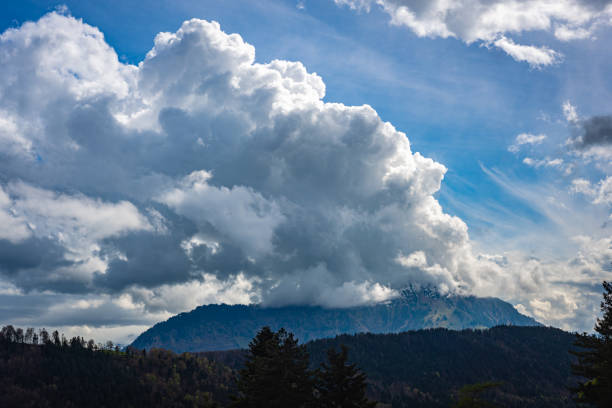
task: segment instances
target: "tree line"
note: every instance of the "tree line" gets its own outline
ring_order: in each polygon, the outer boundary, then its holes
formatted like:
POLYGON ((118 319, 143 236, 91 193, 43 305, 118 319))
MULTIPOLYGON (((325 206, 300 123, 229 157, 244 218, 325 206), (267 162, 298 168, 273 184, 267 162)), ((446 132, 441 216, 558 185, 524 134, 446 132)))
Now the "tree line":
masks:
POLYGON ((112 350, 119 351, 119 346, 110 341, 103 343, 97 343, 92 339, 85 341, 84 337, 76 336, 68 340, 63 333, 61 334, 56 330, 50 333, 44 328, 37 330, 33 328, 28 328, 24 330, 21 328, 16 328, 11 325, 6 325, 0 331, 0 341, 5 341, 24 344, 37 345, 51 345, 67 347, 74 347, 76 346, 93 350, 112 350))

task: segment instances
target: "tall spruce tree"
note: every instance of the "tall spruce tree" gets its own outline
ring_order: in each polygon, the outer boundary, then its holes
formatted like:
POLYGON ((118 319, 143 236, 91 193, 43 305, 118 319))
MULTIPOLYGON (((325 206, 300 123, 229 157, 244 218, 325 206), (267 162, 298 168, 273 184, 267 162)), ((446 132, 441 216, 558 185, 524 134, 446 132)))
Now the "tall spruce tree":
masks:
POLYGON ((602 318, 598 318, 594 329, 597 333, 590 335, 586 333, 578 334, 575 344, 580 350, 570 352, 577 357, 577 363, 571 366, 573 373, 587 380, 571 390, 575 392, 575 398, 577 402, 590 404, 599 407, 612 407, 612 283, 603 281, 604 292, 601 304, 602 318))
POLYGON ((377 404, 368 400, 365 395, 366 387, 366 376, 353 364, 347 363, 348 357, 348 350, 346 346, 342 345, 339 352, 332 348, 327 351, 328 363, 321 364, 321 368, 317 371, 317 407, 326 408, 371 408, 377 404))
POLYGON ((249 345, 249 350, 245 366, 239 373, 238 387, 239 393, 234 402, 234 406, 238 408, 264 408, 311 407, 313 399, 313 373, 308 369, 309 363, 309 356, 303 345, 299 345, 293 334, 281 329, 277 332, 273 332, 269 327, 263 327, 249 345))

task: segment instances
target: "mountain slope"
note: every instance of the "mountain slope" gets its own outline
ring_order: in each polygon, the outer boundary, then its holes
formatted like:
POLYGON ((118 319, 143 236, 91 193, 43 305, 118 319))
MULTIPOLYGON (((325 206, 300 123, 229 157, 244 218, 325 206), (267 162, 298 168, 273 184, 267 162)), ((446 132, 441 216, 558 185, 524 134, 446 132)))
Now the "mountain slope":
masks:
POLYGON ((575 340, 575 335, 554 328, 540 327, 497 327, 487 330, 475 330, 453 331, 438 329, 384 335, 364 334, 339 336, 333 339, 318 340, 307 344, 313 367, 326 359, 326 350, 344 343, 349 349, 349 358, 368 375, 370 396, 381 402, 393 403, 392 407, 450 407, 453 395, 464 385, 490 381, 502 383, 498 389, 488 394, 488 398, 507 408, 542 407, 558 408, 575 406, 567 387, 576 384, 576 378, 571 375, 570 368, 572 357, 568 352, 575 340))
POLYGON ((57 345, 51 342, 43 344, 27 344, 20 340, 3 338, 0 334, 0 407, 26 407, 66 408, 89 407, 127 407, 218 408, 214 401, 226 402, 233 389, 234 373, 224 365, 210 361, 201 356, 186 354, 179 355, 165 350, 155 350, 147 353, 131 350, 124 352, 87 348, 80 339, 74 338, 68 343, 57 345))
MULTIPOLYGON (((349 348, 348 358, 367 374, 368 382, 367 396, 382 403, 376 407, 411 408, 445 408, 451 406, 459 389, 466 385, 485 382, 500 382, 499 387, 482 395, 488 400, 496 402, 496 406, 508 408, 566 408, 575 407, 568 386, 575 386, 578 379, 571 374, 570 366, 573 358, 569 353, 576 336, 558 329, 546 327, 522 327, 500 326, 483 330, 462 330, 432 329, 404 332, 396 334, 369 334, 343 335, 328 339, 313 340, 305 345, 310 355, 311 367, 315 368, 326 359, 326 351, 330 348, 338 349, 343 344, 349 348)), ((230 350, 201 353, 209 360, 238 370, 244 365, 246 350, 230 350)))
POLYGON ((266 325, 275 330, 282 327, 294 333, 302 342, 344 334, 367 332, 376 333, 395 333, 403 331, 437 327, 456 329, 487 327, 502 325, 533 326, 539 324, 534 320, 519 313, 508 303, 496 298, 483 298, 456 296, 442 296, 431 290, 405 290, 400 297, 388 303, 342 309, 328 309, 310 306, 297 306, 278 308, 265 308, 258 306, 234 305, 213 305, 201 306, 188 313, 182 313, 156 325, 144 332, 131 345, 141 349, 164 348, 178 352, 191 351, 223 350, 245 348, 258 330, 266 325))

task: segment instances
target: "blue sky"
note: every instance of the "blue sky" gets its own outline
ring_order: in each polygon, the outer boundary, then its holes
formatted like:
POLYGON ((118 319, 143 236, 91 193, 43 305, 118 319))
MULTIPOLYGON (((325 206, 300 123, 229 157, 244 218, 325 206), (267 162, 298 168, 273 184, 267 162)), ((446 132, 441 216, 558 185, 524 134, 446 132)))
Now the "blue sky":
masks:
MULTIPOLYGON (((368 1, 239 1, 149 1, 81 1, 64 1, 65 8, 60 10, 56 1, 8 1, 1 6, 0 31, 12 28, 19 30, 24 21, 35 21, 55 9, 100 30, 123 64, 140 64, 151 49, 157 32, 176 32, 184 21, 193 18, 219 22, 224 33, 236 33, 255 48, 256 62, 264 64, 276 59, 301 62, 308 72, 318 74, 325 83, 324 102, 335 102, 350 106, 370 105, 381 119, 407 135, 412 150, 447 167, 440 189, 432 193, 446 214, 457 216, 467 225, 472 256, 492 259, 512 279, 521 281, 524 273, 530 274, 529 282, 506 293, 502 290, 480 289, 475 294, 500 296, 540 320, 567 328, 590 328, 597 301, 597 281, 610 276, 610 196, 606 182, 610 175, 610 144, 605 141, 587 149, 580 140, 591 118, 612 113, 612 77, 608 74, 612 61, 610 16, 604 2, 567 1, 562 4, 582 6, 588 18, 578 21, 559 11, 550 12, 551 26, 543 29, 527 26, 512 30, 499 29, 490 37, 469 18, 448 25, 454 32, 449 36, 437 34, 417 35, 419 26, 402 19, 397 7, 418 2, 387 0, 382 7, 368 1), (555 61, 545 63, 521 59, 498 42, 509 40, 515 45, 548 51, 555 61), (585 38, 568 40, 557 29, 568 26, 574 34, 586 29, 585 38), (587 310, 578 310, 577 304, 592 297, 587 310), (588 279, 596 295, 580 289, 588 279), (562 277, 546 271, 563 269, 562 277), (567 109, 574 109, 577 115, 572 119, 567 109)), ((38 188, 69 194, 77 193, 112 202, 127 198, 122 193, 105 191, 90 192, 57 179, 36 185, 33 175, 5 170, 0 174, 9 198, 19 200, 14 182, 19 179, 38 188)), ((399 284, 392 275, 378 281, 367 274, 366 281, 392 291, 399 284)), ((26 288, 7 274, 7 286, 21 295, 44 288, 26 288)), ((91 294, 117 300, 128 293, 97 289, 91 294)), ((241 179, 240 183, 269 199, 276 194, 241 179)), ((212 184, 223 179, 223 167, 201 169, 213 171, 212 184)), ((130 300, 156 310, 131 291, 130 300)), ((150 205, 131 200, 141 213, 150 205)), ((415 10, 417 23, 431 24, 415 10)), ((115 325, 92 325, 113 332, 115 325)), ((180 310, 159 306, 167 315, 180 310)), ((353 275, 343 280, 360 283, 353 275)), ((304 302, 319 302, 305 295, 304 302)))

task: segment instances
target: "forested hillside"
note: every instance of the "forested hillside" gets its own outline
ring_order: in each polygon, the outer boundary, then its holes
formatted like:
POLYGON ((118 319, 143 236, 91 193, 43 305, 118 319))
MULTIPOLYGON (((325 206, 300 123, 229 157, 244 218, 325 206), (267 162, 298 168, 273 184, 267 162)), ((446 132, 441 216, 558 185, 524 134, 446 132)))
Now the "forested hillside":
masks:
POLYGON ((234 380, 232 370, 218 363, 212 362, 201 356, 186 354, 178 355, 172 352, 158 349, 147 352, 136 350, 120 351, 109 346, 96 346, 92 341, 88 344, 78 337, 64 342, 58 337, 40 338, 41 344, 32 344, 31 336, 27 344, 22 330, 4 329, 0 341, 0 407, 56 407, 60 408, 105 407, 194 407, 212 408, 218 406, 214 401, 225 403, 234 380))
MULTIPOLYGON (((463 385, 492 381, 502 384, 487 393, 487 397, 506 408, 539 407, 575 407, 567 387, 576 383, 570 372, 571 356, 569 352, 576 336, 558 329, 542 327, 496 327, 488 330, 470 330, 456 331, 444 329, 419 330, 395 334, 371 334, 343 335, 330 339, 316 340, 306 344, 313 368, 323 362, 330 347, 338 349, 341 343, 349 347, 349 359, 366 373, 369 381, 368 394, 371 398, 394 407, 449 407, 463 385)), ((243 359, 243 351, 203 353, 209 358, 236 368, 241 366, 243 359)))
POLYGON ((262 326, 268 326, 275 330, 282 328, 294 333, 302 342, 339 335, 365 332, 380 333, 395 333, 426 328, 442 327, 451 329, 482 328, 503 325, 531 326, 538 325, 536 321, 519 313, 512 305, 497 298, 481 298, 455 295, 443 296, 433 289, 405 290, 399 298, 387 303, 340 309, 326 309, 321 307, 299 306, 276 308, 266 308, 255 305, 211 305, 201 306, 188 313, 182 313, 156 325, 144 332, 131 344, 135 347, 148 349, 158 347, 180 352, 188 351, 192 352, 246 348, 250 340, 262 326))
MULTIPOLYGON (((541 327, 496 327, 488 330, 462 330, 432 329, 390 334, 358 334, 313 341, 306 344, 311 368, 317 368, 326 359, 329 348, 340 349, 340 345, 348 346, 348 359, 367 375, 367 397, 379 402, 379 407, 451 407, 460 388, 468 384, 487 382, 501 382, 500 386, 485 393, 486 398, 508 408, 574 407, 567 387, 576 383, 569 370, 572 357, 569 353, 576 336, 557 329, 541 327)), ((43 336, 33 339, 22 331, 4 331, 0 339, 0 407, 138 407, 142 406, 191 407, 227 406, 230 396, 236 392, 236 377, 239 369, 243 367, 245 350, 179 354, 157 349, 149 351, 130 349, 124 352, 77 338, 66 341, 57 336, 43 336)))

